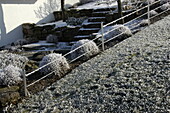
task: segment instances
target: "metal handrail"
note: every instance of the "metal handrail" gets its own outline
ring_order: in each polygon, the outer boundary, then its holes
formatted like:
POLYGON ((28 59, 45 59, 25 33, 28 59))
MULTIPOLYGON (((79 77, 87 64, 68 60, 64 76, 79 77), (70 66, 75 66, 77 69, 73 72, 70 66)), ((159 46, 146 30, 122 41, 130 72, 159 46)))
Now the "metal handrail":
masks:
MULTIPOLYGON (((148 5, 137 10, 136 11, 129 14, 120 18, 109 23, 105 25, 102 25, 101 23, 101 29, 110 25, 116 22, 129 16, 143 9, 148 7, 148 11, 150 11, 149 7, 154 4, 158 3, 160 1, 157 1, 151 4, 148 4, 148 5)), ((36 72, 49 65, 52 63, 56 62, 55 61, 51 61, 53 62, 47 63, 47 64, 42 66, 39 68, 29 73, 24 75, 26 77, 36 72)), ((25 87, 25 96, 26 94, 27 96, 26 92, 27 90, 26 87, 27 88, 32 85, 36 83, 45 78, 53 73, 54 73, 54 71, 46 75, 38 80, 37 80, 30 84, 25 87)), ((102 43, 98 45, 98 46, 102 45, 103 47, 103 51, 104 49, 104 43, 109 42, 111 40, 112 40, 117 37, 123 34, 125 32, 118 34, 120 35, 115 36, 108 40, 104 41, 102 41, 102 43)), ((85 43, 82 45, 69 52, 62 56, 64 56, 64 57, 72 53, 73 52, 74 52, 90 42, 89 40, 89 42, 85 43)), ((127 22, 122 25, 124 25, 131 22, 132 21, 145 15, 150 12, 147 12, 143 14, 138 17, 127 22)), ((81 55, 69 62, 69 63, 73 62, 78 59, 84 55, 89 52, 89 51, 81 55)), ((104 35, 105 35, 110 32, 110 31, 106 33, 103 32, 105 31, 102 31, 102 40, 104 40, 104 35)), ((101 36, 97 35, 96 38, 95 38, 92 40, 91 41, 93 41, 101 37, 101 36)), ((159 15, 160 13, 158 15, 154 15, 156 16, 150 18, 150 15, 148 15, 148 19, 154 18, 154 17, 159 15)), ((26 85, 26 79, 24 79, 24 85, 26 85)), ((167 11, 168 10, 161 12, 161 14, 167 11)), ((160 6, 154 9, 159 9, 157 8, 162 7, 160 6)), ((114 29, 113 30, 120 28, 118 27, 114 29)))
POLYGON ((120 18, 109 23, 104 25, 103 27, 104 27, 108 26, 112 24, 125 18, 137 12, 138 12, 143 9, 147 8, 147 7, 155 4, 160 2, 161 1, 157 1, 153 3, 145 6, 135 11, 124 16, 120 18))

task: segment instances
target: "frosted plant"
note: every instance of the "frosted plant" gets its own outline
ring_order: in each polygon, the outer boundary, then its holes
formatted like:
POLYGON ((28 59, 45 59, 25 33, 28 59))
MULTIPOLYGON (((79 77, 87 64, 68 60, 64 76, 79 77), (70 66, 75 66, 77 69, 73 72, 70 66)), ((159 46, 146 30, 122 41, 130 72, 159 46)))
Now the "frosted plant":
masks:
MULTIPOLYGON (((118 25, 110 26, 105 27, 104 30, 104 35, 105 33, 104 38, 106 40, 107 40, 115 36, 120 35, 116 38, 118 39, 122 39, 123 38, 124 39, 128 37, 132 36, 131 30, 126 26, 119 24, 118 25)), ((101 29, 98 33, 97 37, 101 37, 101 29)), ((101 40, 100 38, 99 40, 101 40)))
POLYGON ((82 39, 84 40, 81 40, 76 43, 72 46, 71 50, 73 50, 79 47, 80 46, 84 45, 84 46, 78 49, 71 53, 71 58, 74 59, 78 57, 83 54, 86 54, 84 55, 80 58, 85 60, 88 59, 92 56, 97 54, 98 52, 99 54, 99 49, 97 45, 96 46, 95 42, 92 41, 87 39, 82 39), (86 43, 88 44, 85 44, 86 43))
POLYGON ((76 17, 71 17, 67 19, 66 22, 68 25, 73 25, 74 26, 81 25, 87 17, 75 18, 76 17))
POLYGON ((151 10, 149 13, 152 18, 154 16, 157 15, 159 14, 154 10, 151 10))
POLYGON ((140 24, 141 27, 148 26, 150 22, 148 19, 144 19, 146 20, 142 20, 140 24))
POLYGON ((149 1, 149 4, 156 2, 154 1, 156 0, 146 0, 147 3, 149 1))
POLYGON ((41 69, 40 72, 43 74, 49 74, 49 73, 54 71, 54 74, 58 76, 59 77, 60 77, 67 72, 70 68, 70 67, 65 57, 64 58, 61 54, 51 53, 51 54, 44 56, 42 60, 39 65, 39 67, 41 67, 49 63, 50 63, 50 64, 41 69))
POLYGON ((0 85, 5 85, 9 86, 14 85, 18 83, 23 79, 21 79, 22 73, 22 69, 14 66, 13 65, 9 65, 3 69, 0 70, 0 85))
POLYGON ((22 56, 15 54, 9 53, 5 53, 1 54, 0 52, 0 68, 2 69, 6 67, 6 66, 12 64, 10 65, 16 66, 20 68, 24 68, 27 62, 28 62, 28 58, 24 56, 22 56))
POLYGON ((21 46, 28 43, 28 41, 24 39, 20 39, 15 42, 14 43, 15 46, 21 46))
POLYGON ((49 43, 58 43, 58 37, 54 35, 51 34, 46 37, 46 41, 49 43))
POLYGON ((170 9, 170 4, 169 3, 165 3, 167 4, 164 4, 160 7, 162 8, 160 9, 164 11, 170 9))
POLYGON ((160 4, 164 4, 170 2, 170 0, 160 0, 160 4))

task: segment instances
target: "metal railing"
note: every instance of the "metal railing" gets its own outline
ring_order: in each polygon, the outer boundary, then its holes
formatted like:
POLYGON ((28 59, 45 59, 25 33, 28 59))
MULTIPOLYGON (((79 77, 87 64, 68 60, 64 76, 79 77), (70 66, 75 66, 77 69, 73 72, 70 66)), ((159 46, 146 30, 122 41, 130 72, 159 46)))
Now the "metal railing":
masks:
MULTIPOLYGON (((139 9, 138 9, 135 11, 122 17, 115 20, 105 25, 104 26, 102 21, 101 24, 101 35, 98 35, 93 39, 91 41, 94 41, 100 38, 102 38, 102 40, 100 44, 97 46, 102 46, 102 51, 106 50, 105 49, 105 43, 106 43, 114 39, 115 39, 120 36, 124 33, 126 32, 123 32, 107 40, 104 39, 107 34, 119 28, 119 27, 113 29, 105 33, 104 32, 104 28, 117 22, 120 21, 120 20, 130 16, 133 14, 134 14, 146 8, 147 8, 147 12, 127 22, 122 25, 125 25, 126 26, 133 21, 142 17, 146 15, 147 15, 147 19, 149 20, 165 12, 170 10, 170 9, 168 9, 162 12, 157 14, 157 15, 150 17, 150 5, 151 7, 154 3, 155 4, 160 2, 158 1, 155 2, 150 4, 149 3, 148 1, 148 5, 145 6, 139 9)), ((29 93, 27 89, 27 88, 31 86, 45 78, 54 73, 54 71, 53 71, 39 79, 27 85, 26 78, 27 77, 35 73, 36 72, 37 72, 49 65, 55 62, 56 61, 51 61, 53 62, 48 63, 37 69, 27 74, 23 74, 24 90, 25 97, 26 95, 27 97, 29 93)), ((65 57, 69 55, 82 47, 89 43, 90 43, 90 41, 88 42, 86 43, 69 52, 62 56, 64 56, 65 57)), ((89 52, 91 51, 89 51, 75 58, 70 60, 69 63, 71 63, 75 61, 83 56, 89 52)), ((133 28, 135 28, 135 27, 140 25, 140 23, 136 23, 138 24, 132 24, 133 28)), ((160 5, 160 6, 153 9, 152 10, 160 9, 159 8, 163 5, 160 5)))

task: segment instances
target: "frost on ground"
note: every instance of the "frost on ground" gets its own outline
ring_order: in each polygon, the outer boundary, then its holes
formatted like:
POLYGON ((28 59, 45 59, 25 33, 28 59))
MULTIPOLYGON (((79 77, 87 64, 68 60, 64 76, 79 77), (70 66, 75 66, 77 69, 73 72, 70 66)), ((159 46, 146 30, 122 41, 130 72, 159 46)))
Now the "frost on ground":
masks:
POLYGON ((36 26, 43 26, 54 25, 56 30, 56 28, 66 27, 67 25, 67 23, 62 21, 58 21, 56 22, 48 23, 44 24, 40 24, 36 26))
POLYGON ((0 85, 2 85, 9 86, 14 85, 21 81, 22 80, 21 77, 23 73, 22 69, 21 69, 17 67, 12 66, 14 65, 9 65, 3 69, 0 69, 0 85))
MULTIPOLYGON (((96 9, 107 8, 110 7, 108 8, 113 8, 113 7, 117 8, 117 2, 112 0, 93 0, 95 2, 91 2, 77 7, 76 9, 96 9), (112 2, 109 2, 110 1, 112 2)), ((122 2, 125 0, 121 0, 122 2)), ((91 0, 89 0, 91 1, 93 1, 91 0)))
MULTIPOLYGON (((110 26, 105 27, 103 30, 103 31, 105 35, 104 34, 104 39, 107 40, 116 36, 118 36, 117 39, 124 39, 128 37, 132 36, 131 30, 126 26, 119 24, 118 25, 110 26)), ((102 32, 101 29, 98 33, 97 37, 101 37, 102 32)))
POLYGON ((60 77, 67 72, 70 68, 69 64, 67 62, 66 58, 61 55, 62 54, 51 53, 51 54, 44 56, 42 60, 39 65, 39 67, 41 67, 45 65, 48 65, 46 66, 40 70, 41 73, 45 75, 50 73, 53 72, 56 76, 60 77))
POLYGON ((47 88, 43 91, 33 95, 29 98, 18 104, 17 106, 11 107, 11 113, 26 112, 30 112, 35 113, 40 112, 65 112, 72 113, 79 112, 77 113, 85 112, 110 113, 114 112, 123 113, 169 113, 170 111, 170 43, 170 16, 167 17, 153 24, 146 28, 142 31, 137 33, 131 37, 125 40, 113 47, 107 50, 101 54, 89 60, 73 70, 73 71, 47 88))
POLYGON ((27 62, 28 62, 28 58, 24 56, 16 55, 18 54, 6 53, 0 53, 0 69, 2 69, 9 65, 11 65, 16 66, 20 68, 24 68, 27 62))
POLYGON ((82 55, 84 55, 78 59, 80 60, 82 59, 86 60, 90 58, 92 56, 97 55, 95 54, 99 53, 99 49, 97 45, 96 46, 95 42, 92 41, 87 39, 82 39, 84 40, 81 40, 76 43, 72 46, 71 51, 76 50, 71 53, 71 59, 74 59, 82 55), (77 48, 78 48, 78 46, 79 47, 81 48, 74 50, 77 48), (80 46, 83 46, 81 47, 80 47, 80 46))

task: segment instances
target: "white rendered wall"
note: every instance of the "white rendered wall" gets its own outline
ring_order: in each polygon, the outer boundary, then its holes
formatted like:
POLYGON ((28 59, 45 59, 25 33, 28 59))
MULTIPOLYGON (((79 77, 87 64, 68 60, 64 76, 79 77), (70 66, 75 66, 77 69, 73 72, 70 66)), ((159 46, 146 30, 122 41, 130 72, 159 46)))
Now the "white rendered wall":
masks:
MULTIPOLYGON (((2 46, 8 44, 17 40, 23 38, 22 29, 21 24, 26 23, 43 23, 51 21, 55 20, 54 19, 53 14, 48 13, 53 11, 51 10, 59 10, 60 8, 60 0, 5 0, 0 0, 0 46, 2 46), (51 4, 53 4, 52 9, 49 5, 49 2, 51 1, 51 4)), ((65 4, 70 4, 72 5, 78 2, 80 0, 65 0, 65 4)))

